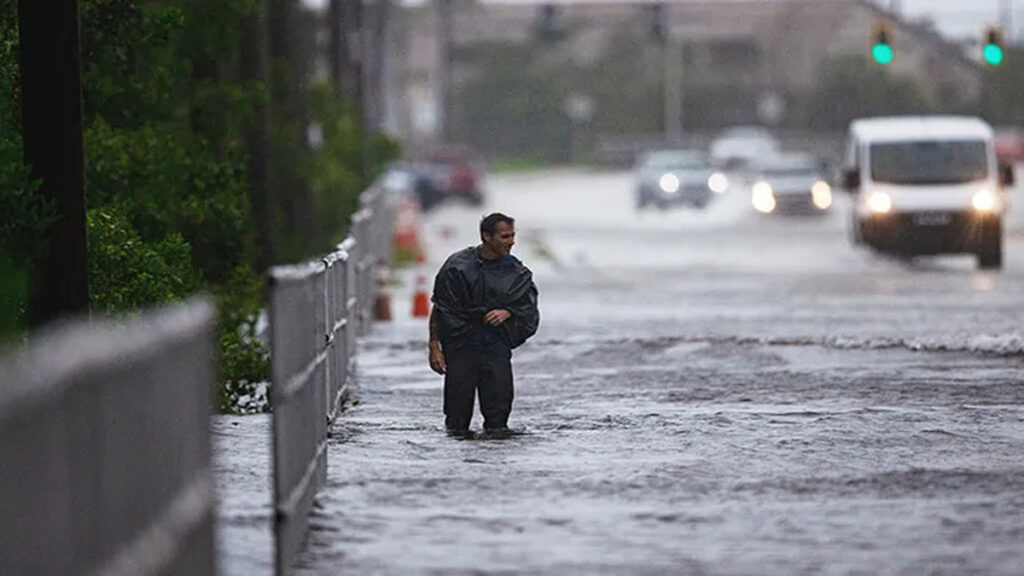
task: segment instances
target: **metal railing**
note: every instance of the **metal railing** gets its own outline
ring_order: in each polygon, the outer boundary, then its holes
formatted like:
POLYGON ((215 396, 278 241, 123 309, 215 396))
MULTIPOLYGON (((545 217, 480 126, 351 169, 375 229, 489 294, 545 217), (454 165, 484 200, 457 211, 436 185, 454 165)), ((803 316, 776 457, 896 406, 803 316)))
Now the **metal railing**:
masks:
POLYGON ((67 574, 105 575, 214 574, 215 566, 213 521, 215 516, 209 426, 215 388, 213 310, 209 302, 198 301, 148 314, 127 324, 67 325, 38 338, 21 354, 0 363, 0 574, 62 575, 67 574))
POLYGON ((352 216, 349 237, 333 252, 316 261, 300 265, 277 267, 270 271, 270 328, 273 419, 273 463, 276 550, 275 561, 277 574, 290 574, 292 563, 302 546, 308 527, 308 518, 316 493, 325 480, 327 467, 326 446, 329 429, 343 405, 354 371, 357 336, 369 332, 377 289, 376 280, 377 267, 390 261, 392 209, 383 190, 373 188, 362 194, 360 210, 352 216))

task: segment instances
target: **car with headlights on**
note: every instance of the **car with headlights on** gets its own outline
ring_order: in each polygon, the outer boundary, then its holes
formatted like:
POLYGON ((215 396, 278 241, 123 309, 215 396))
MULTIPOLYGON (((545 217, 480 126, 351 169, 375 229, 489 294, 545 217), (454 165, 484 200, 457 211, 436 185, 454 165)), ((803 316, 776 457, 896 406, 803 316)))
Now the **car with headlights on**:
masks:
POLYGON ((687 205, 698 208, 704 208, 715 195, 725 193, 728 188, 728 181, 724 174, 715 170, 709 163, 706 155, 700 151, 676 149, 649 151, 638 159, 634 169, 636 180, 635 202, 638 210, 652 205, 662 209, 675 205, 687 205))
POLYGON ((833 205, 832 190, 829 180, 827 163, 813 155, 797 153, 779 153, 759 158, 751 168, 752 181, 751 198, 754 209, 765 214, 820 214, 826 212, 833 205))
POLYGON ((1012 165, 998 165, 993 128, 983 120, 973 117, 925 116, 857 119, 850 126, 843 170, 844 187, 852 194, 851 229, 854 242, 866 244, 878 250, 906 256, 952 253, 975 254, 979 268, 1001 268, 1003 260, 1003 219, 1014 178, 1012 165))

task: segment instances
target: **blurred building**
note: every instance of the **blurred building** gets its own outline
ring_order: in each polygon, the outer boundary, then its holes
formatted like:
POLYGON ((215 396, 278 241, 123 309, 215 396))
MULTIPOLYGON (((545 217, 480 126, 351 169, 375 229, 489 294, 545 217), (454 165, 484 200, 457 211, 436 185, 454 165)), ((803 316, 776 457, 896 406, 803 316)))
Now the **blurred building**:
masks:
MULTIPOLYGON (((872 32, 879 20, 890 20, 896 59, 889 67, 890 73, 913 80, 930 100, 951 108, 976 99, 981 89, 983 68, 959 46, 946 40, 927 25, 902 21, 867 0, 665 0, 659 9, 650 2, 625 0, 613 1, 590 0, 554 2, 467 0, 434 0, 422 5, 404 8, 396 17, 396 69, 399 107, 393 124, 409 143, 444 139, 446 84, 452 91, 447 112, 453 123, 459 111, 459 87, 487 64, 473 59, 474 46, 499 44, 542 47, 545 57, 591 67, 617 55, 624 32, 679 49, 678 74, 687 91, 720 88, 752 95, 721 123, 748 121, 778 123, 786 116, 787 96, 813 90, 825 62, 848 54, 869 59, 872 32), (443 51, 443 36, 450 36, 450 50, 443 51)), ((667 73, 655 65, 651 74, 667 73)))

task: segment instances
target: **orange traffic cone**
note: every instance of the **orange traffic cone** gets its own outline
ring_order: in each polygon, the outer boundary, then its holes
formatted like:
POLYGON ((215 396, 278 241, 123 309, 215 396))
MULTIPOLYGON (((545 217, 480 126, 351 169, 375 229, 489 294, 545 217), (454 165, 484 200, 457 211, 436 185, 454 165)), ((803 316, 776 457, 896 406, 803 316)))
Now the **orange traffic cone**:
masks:
POLYGON ((374 320, 379 321, 391 321, 392 317, 391 312, 391 298, 389 286, 390 282, 390 271, 386 263, 382 262, 378 264, 376 282, 377 280, 377 292, 374 309, 374 320))
POLYGON ((427 281, 424 268, 425 257, 421 251, 417 257, 417 266, 415 291, 413 296, 412 317, 427 317, 430 313, 430 306, 429 295, 427 291, 427 281))

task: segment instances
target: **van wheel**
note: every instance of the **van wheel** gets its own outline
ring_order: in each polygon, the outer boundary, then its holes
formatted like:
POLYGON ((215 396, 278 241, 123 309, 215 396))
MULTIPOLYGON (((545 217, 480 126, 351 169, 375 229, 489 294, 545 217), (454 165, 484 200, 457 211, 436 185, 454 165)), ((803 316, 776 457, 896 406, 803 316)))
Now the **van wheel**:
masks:
POLYGON ((997 240, 988 244, 990 245, 977 253, 977 261, 979 269, 1001 269, 1003 262, 1002 245, 1001 241, 997 240))
POLYGON ((1002 228, 1000 220, 996 220, 985 223, 982 228, 982 238, 977 255, 978 267, 981 269, 1001 269, 1003 262, 1002 237, 1002 228))

